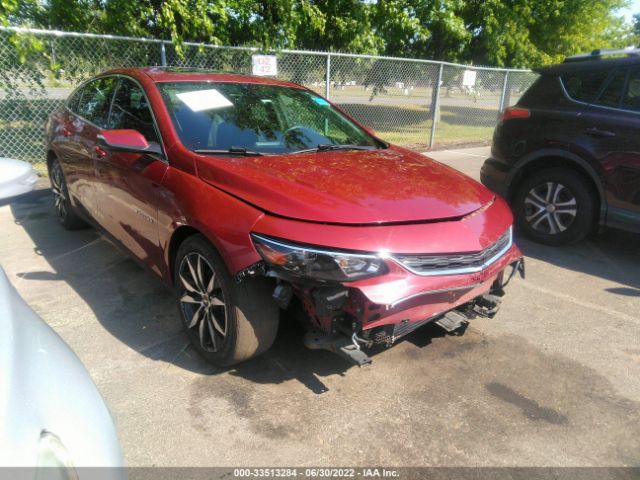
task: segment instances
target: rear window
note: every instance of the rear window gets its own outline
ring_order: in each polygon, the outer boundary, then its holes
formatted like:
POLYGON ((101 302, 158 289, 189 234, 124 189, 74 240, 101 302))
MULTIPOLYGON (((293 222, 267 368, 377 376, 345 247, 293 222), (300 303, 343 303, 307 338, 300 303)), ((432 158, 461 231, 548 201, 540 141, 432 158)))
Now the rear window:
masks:
POLYGON ((635 68, 630 72, 626 91, 624 96, 623 103, 624 108, 639 111, 640 109, 640 69, 635 68))
POLYGON ((82 89, 78 89, 71 95, 67 101, 67 108, 76 114, 78 105, 82 96, 82 89))
POLYGON ((528 88, 517 103, 518 105, 532 107, 546 105, 555 105, 559 96, 563 96, 559 86, 557 77, 549 75, 542 75, 536 79, 534 83, 528 88))
POLYGON ((621 96, 625 85, 626 75, 626 70, 618 70, 613 75, 599 97, 595 102, 598 105, 606 106, 616 108, 620 107, 621 96))
POLYGON ((608 77, 611 70, 607 69, 584 72, 582 71, 569 73, 561 75, 561 80, 568 95, 574 100, 590 103, 594 101, 608 77))
POLYGON ((100 127, 103 128, 107 125, 107 121, 111 98, 115 83, 113 77, 99 78, 89 83, 84 87, 81 99, 78 103, 75 112, 82 117, 100 127))

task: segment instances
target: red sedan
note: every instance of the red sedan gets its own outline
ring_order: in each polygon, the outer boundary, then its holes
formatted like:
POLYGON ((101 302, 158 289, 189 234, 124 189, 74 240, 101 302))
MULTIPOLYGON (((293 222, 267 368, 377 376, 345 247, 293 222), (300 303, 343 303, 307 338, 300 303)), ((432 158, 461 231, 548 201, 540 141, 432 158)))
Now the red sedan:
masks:
POLYGON ((505 202, 478 183, 456 171, 419 154, 383 142, 339 108, 301 85, 265 78, 148 68, 113 70, 83 83, 71 94, 63 110, 52 114, 47 127, 48 165, 58 217, 64 227, 72 229, 90 223, 98 226, 176 291, 179 314, 195 349, 208 361, 221 366, 238 363, 266 351, 275 339, 281 308, 301 311, 310 332, 304 337, 307 347, 330 349, 359 365, 370 362, 365 350, 376 344, 388 345, 430 320, 451 332, 463 327, 475 314, 490 316, 497 311, 504 286, 515 272, 523 273, 522 255, 512 240, 512 216, 505 202))

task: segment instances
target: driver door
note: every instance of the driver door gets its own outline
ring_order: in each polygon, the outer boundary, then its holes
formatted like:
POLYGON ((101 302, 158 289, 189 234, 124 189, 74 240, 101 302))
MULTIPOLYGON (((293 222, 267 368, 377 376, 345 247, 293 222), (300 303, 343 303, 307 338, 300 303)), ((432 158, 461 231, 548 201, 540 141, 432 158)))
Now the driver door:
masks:
MULTIPOLYGON (((95 159, 95 170, 100 188, 100 194, 97 199, 98 206, 106 220, 108 231, 127 248, 159 274, 162 257, 158 236, 158 198, 162 189, 161 183, 168 168, 167 160, 159 156, 148 154, 113 152, 101 150, 95 159)), ((108 129, 134 129, 143 134, 148 142, 160 142, 159 134, 145 93, 138 83, 126 77, 119 77, 114 93, 108 121, 108 129)))

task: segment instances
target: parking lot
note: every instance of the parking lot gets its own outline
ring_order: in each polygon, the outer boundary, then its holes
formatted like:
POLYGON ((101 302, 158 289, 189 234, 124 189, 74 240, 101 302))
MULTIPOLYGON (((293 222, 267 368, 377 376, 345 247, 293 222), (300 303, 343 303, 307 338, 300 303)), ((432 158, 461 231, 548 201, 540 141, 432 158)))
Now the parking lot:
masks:
MULTIPOLYGON (((370 367, 356 368, 327 352, 305 350, 301 331, 291 322, 284 320, 274 346, 266 355, 226 371, 206 365, 190 347, 180 325, 172 293, 94 230, 64 231, 57 223, 48 190, 41 190, 0 207, 0 262, 23 298, 73 348, 88 369, 111 410, 118 428, 126 462, 130 466, 294 466, 313 465, 464 466, 624 466, 640 464, 640 236, 611 230, 573 247, 549 248, 517 238, 526 258, 527 280, 516 279, 509 285, 502 309, 494 319, 475 319, 462 336, 447 336, 435 325, 420 329, 390 349, 377 353, 370 367)), ((488 148, 435 152, 432 156, 476 177, 488 148)))

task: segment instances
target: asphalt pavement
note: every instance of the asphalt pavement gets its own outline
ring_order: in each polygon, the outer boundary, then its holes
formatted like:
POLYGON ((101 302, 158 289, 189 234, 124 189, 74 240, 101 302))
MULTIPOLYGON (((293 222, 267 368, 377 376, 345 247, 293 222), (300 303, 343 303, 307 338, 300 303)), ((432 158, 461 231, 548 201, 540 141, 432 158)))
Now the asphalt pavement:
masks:
MULTIPOLYGON (((306 350, 302 345, 302 333, 293 323, 284 321, 274 347, 266 355, 225 371, 205 364, 190 347, 181 329, 172 293, 92 229, 67 233, 56 222, 49 191, 42 190, 0 206, 0 263, 27 303, 67 341, 87 367, 110 408, 117 425, 128 466, 272 466, 337 465, 438 466, 640 466, 640 236, 610 230, 573 247, 549 248, 516 238, 526 256, 527 278, 510 283, 501 311, 494 319, 475 319, 462 336, 447 336, 436 326, 423 327, 393 347, 376 354, 370 367, 358 368, 327 352, 306 350)), ((488 148, 433 152, 435 158, 476 177, 488 148)))

